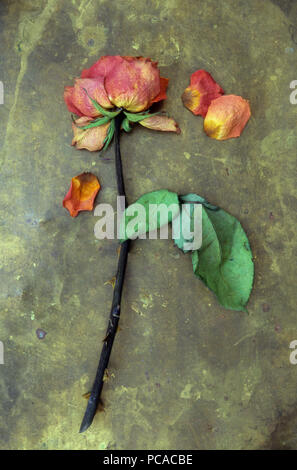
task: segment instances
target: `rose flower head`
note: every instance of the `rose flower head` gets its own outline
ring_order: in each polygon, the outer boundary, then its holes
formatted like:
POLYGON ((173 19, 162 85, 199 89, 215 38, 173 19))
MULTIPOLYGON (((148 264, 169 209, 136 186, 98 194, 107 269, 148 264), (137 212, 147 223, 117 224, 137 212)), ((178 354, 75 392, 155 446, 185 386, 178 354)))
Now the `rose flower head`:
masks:
POLYGON ((121 127, 127 132, 131 130, 130 123, 138 122, 147 128, 165 131, 179 132, 178 126, 173 120, 159 113, 149 114, 148 110, 153 103, 166 99, 166 91, 169 80, 160 76, 157 63, 148 58, 124 56, 103 56, 88 69, 84 69, 81 74, 81 78, 77 78, 73 87, 65 86, 64 99, 69 111, 78 116, 73 123, 74 136, 73 143, 78 148, 85 148, 91 151, 100 150, 107 147, 111 141, 114 133, 114 119, 119 113, 123 112, 125 116, 121 127), (100 133, 97 129, 104 126, 100 133))

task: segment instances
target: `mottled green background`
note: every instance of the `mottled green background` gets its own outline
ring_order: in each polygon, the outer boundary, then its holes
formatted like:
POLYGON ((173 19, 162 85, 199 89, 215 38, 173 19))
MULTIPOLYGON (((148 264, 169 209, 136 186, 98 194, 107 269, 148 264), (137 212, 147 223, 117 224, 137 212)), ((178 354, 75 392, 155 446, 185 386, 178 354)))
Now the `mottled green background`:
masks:
POLYGON ((290 82, 297 79, 297 1, 221 0, 120 0, 1 0, 0 5, 0 80, 4 82, 5 102, 0 107, 0 136, 1 166, 0 183, 1 251, 0 255, 1 305, 0 339, 5 347, 5 364, 0 366, 1 448, 18 449, 228 449, 297 448, 297 366, 289 364, 290 342, 297 338, 296 293, 296 127, 297 105, 290 104, 290 82), (90 430, 83 434, 77 433, 87 400, 81 397, 91 387, 106 326, 113 290, 106 282, 115 274, 117 241, 96 241, 93 231, 96 219, 88 212, 73 220, 61 204, 72 176, 89 169, 98 175, 103 186, 97 201, 115 203, 116 195, 112 146, 103 157, 71 148, 71 119, 63 101, 63 87, 102 54, 144 55, 159 61, 162 75, 171 78, 165 109, 180 123, 181 136, 156 133, 140 127, 121 139, 127 193, 131 202, 145 192, 165 187, 180 193, 196 192, 239 218, 248 234, 255 258, 255 283, 247 314, 221 309, 213 295, 193 276, 190 257, 179 252, 170 241, 136 241, 130 254, 123 299, 122 317, 110 364, 110 379, 104 388, 105 412, 98 413, 90 430), (223 142, 213 141, 203 133, 202 119, 194 116, 182 106, 180 95, 188 84, 190 74, 198 68, 206 68, 228 93, 239 94, 250 100, 253 115, 241 138, 223 142), (45 339, 37 339, 36 328, 47 331, 45 339))

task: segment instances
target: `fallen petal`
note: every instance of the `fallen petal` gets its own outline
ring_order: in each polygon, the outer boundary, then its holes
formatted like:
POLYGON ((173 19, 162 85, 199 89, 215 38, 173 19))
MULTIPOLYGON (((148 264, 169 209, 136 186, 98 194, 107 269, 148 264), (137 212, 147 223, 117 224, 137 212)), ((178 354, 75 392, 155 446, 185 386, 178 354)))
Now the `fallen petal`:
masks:
POLYGON ((190 86, 186 88, 182 96, 183 105, 188 108, 193 114, 197 115, 201 115, 205 117, 210 104, 213 100, 219 97, 224 94, 223 89, 217 84, 213 78, 207 71, 203 70, 198 70, 191 75, 190 86))
POLYGON ((98 178, 94 174, 90 173, 83 173, 72 178, 71 185, 69 190, 63 201, 63 205, 69 212, 72 217, 76 217, 79 211, 93 211, 94 201, 98 192, 100 188, 100 184, 98 178))
POLYGON ((232 95, 224 95, 214 100, 210 105, 204 121, 204 130, 209 137, 218 140, 224 140, 240 136, 251 115, 249 102, 240 96, 232 95))
POLYGON ((102 149, 104 145, 104 141, 107 136, 108 130, 111 122, 92 128, 83 130, 79 127, 83 127, 93 122, 93 119, 83 116, 75 121, 72 125, 74 136, 72 141, 72 145, 79 149, 86 149, 90 151, 98 151, 102 149))
POLYGON ((170 118, 166 116, 159 115, 156 115, 149 117, 142 120, 138 123, 143 126, 153 130, 161 131, 174 132, 178 134, 180 134, 180 129, 178 125, 173 118, 170 118))

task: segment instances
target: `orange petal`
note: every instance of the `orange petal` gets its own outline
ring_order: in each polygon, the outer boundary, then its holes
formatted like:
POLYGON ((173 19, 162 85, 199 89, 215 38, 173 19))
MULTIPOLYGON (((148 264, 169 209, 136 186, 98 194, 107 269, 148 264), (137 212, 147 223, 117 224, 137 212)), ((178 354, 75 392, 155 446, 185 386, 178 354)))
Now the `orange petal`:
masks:
POLYGON ((76 217, 79 211, 87 210, 89 211, 93 210, 94 201, 98 192, 100 188, 100 184, 98 178, 94 174, 90 173, 84 173, 72 178, 71 185, 69 190, 63 201, 63 205, 69 212, 72 217, 76 217))
POLYGON ((162 131, 175 132, 178 134, 181 132, 177 123, 173 119, 166 116, 155 115, 150 117, 146 118, 139 122, 142 126, 146 127, 153 130, 162 131))
POLYGON ((146 110, 151 104, 153 100, 160 92, 160 76, 156 61, 152 62, 150 58, 136 57, 122 57, 123 61, 116 64, 108 73, 105 78, 105 86, 110 100, 115 106, 124 108, 129 111, 134 113, 146 110))
POLYGON ((104 141, 107 135, 110 123, 108 123, 85 130, 80 128, 89 124, 94 120, 85 116, 84 116, 76 120, 72 125, 74 136, 72 141, 72 145, 76 146, 77 149, 86 149, 90 151, 98 151, 102 149, 104 145, 104 141))
POLYGON ((207 71, 203 70, 198 70, 191 75, 190 86, 186 88, 182 96, 183 105, 188 108, 193 114, 197 115, 201 115, 205 117, 209 106, 211 101, 219 97, 224 94, 223 89, 217 84, 213 78, 207 71))
POLYGON ((208 136, 217 140, 224 140, 240 136, 251 115, 249 102, 240 96, 232 95, 226 95, 218 98, 211 102, 206 116, 204 122, 204 130, 208 136))
POLYGON ((167 98, 166 91, 168 86, 169 80, 169 79, 162 77, 160 77, 160 91, 158 95, 152 100, 152 103, 157 102, 158 102, 167 98))

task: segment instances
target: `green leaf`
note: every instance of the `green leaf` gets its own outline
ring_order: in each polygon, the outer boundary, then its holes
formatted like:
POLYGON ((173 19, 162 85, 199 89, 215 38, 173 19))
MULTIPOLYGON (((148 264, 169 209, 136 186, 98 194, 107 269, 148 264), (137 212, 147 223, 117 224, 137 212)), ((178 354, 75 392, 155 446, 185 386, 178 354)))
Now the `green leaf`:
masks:
POLYGON ((189 225, 192 232, 193 230, 193 220, 194 204, 189 204, 188 207, 184 206, 180 212, 180 214, 172 220, 172 237, 177 247, 181 249, 185 253, 191 250, 186 249, 185 246, 188 243, 193 243, 193 236, 189 239, 184 238, 183 233, 183 222, 185 222, 189 228, 189 225))
POLYGON ((85 88, 83 88, 83 89, 92 103, 96 109, 98 111, 104 116, 111 118, 113 118, 117 116, 121 111, 121 109, 120 109, 116 111, 109 111, 99 105, 99 103, 90 97, 90 96, 85 88))
POLYGON ((248 301, 252 287, 253 281, 254 270, 251 251, 248 239, 239 221, 228 213, 221 209, 212 210, 203 203, 202 216, 202 245, 200 249, 193 252, 192 257, 193 270, 196 276, 200 278, 216 295, 221 305, 229 309, 241 311, 246 311, 245 307, 248 301))
POLYGON ((193 193, 188 193, 190 194, 180 196, 179 198, 182 203, 200 203, 207 208, 211 210, 219 210, 221 209, 217 206, 211 204, 204 198, 193 193))
POLYGON ((192 233, 194 229, 194 208, 195 204, 199 204, 212 210, 219 210, 219 207, 210 204, 203 198, 193 193, 192 193, 178 197, 183 207, 179 217, 177 217, 172 221, 173 237, 174 243, 185 253, 186 253, 192 250, 186 249, 186 245, 193 242, 193 237, 185 239, 183 235, 183 220, 186 224, 188 228, 189 226, 192 233))
POLYGON ((178 215, 180 210, 178 196, 176 193, 165 190, 159 190, 142 195, 133 205, 132 203, 124 212, 121 222, 120 232, 121 234, 121 243, 129 238, 133 239, 146 233, 157 229, 169 223, 178 215), (164 210, 162 212, 162 206, 164 210))
POLYGON ((134 122, 138 122, 145 119, 155 115, 159 115, 160 113, 161 112, 152 113, 154 114, 149 114, 148 112, 143 114, 135 113, 130 113, 126 111, 124 111, 124 113, 129 121, 134 122))

